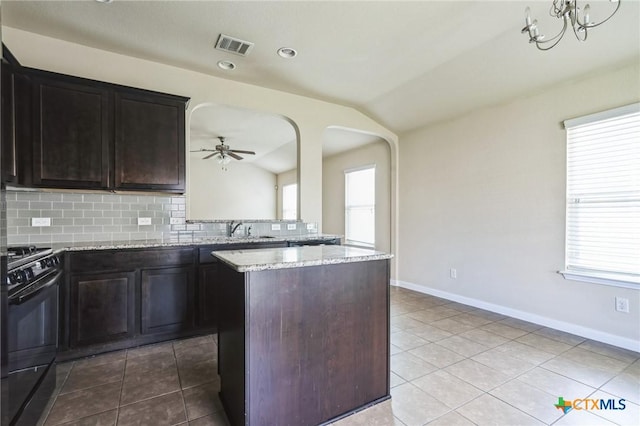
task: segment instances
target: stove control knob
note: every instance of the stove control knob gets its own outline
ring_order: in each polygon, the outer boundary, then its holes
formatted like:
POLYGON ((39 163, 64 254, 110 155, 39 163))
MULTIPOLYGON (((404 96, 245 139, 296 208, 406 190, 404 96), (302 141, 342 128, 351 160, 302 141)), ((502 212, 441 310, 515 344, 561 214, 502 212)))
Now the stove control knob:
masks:
POLYGON ((52 266, 52 262, 51 258, 46 258, 42 260, 42 264, 43 263, 45 267, 49 267, 52 266))
POLYGON ((18 275, 16 272, 12 272, 7 275, 7 279, 9 284, 12 285, 18 283, 18 275))
POLYGON ((60 264, 60 260, 59 257, 54 255, 54 256, 51 257, 53 264, 53 265, 57 265, 60 264))
POLYGON ((13 273, 14 277, 15 283, 24 283, 26 280, 26 273, 22 270, 20 270, 13 273))
POLYGON ((34 277, 34 273, 32 268, 30 267, 26 267, 22 272, 24 273, 25 281, 29 281, 33 279, 34 277))

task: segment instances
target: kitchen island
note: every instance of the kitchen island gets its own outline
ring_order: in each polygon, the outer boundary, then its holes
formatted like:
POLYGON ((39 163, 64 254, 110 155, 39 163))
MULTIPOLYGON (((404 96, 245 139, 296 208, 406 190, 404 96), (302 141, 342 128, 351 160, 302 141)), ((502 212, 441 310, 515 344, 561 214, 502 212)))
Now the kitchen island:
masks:
POLYGON ((226 302, 220 307, 218 361, 221 384, 220 398, 232 425, 314 425, 328 423, 370 405, 389 398, 389 259, 393 256, 379 251, 340 246, 317 246, 212 252, 221 262, 220 298, 226 302))

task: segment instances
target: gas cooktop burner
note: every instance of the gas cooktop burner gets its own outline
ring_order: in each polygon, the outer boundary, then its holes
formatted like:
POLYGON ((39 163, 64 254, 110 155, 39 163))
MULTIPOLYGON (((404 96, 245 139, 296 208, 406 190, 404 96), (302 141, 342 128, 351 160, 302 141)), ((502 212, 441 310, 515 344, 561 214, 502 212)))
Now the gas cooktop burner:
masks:
POLYGON ((28 255, 34 253, 38 250, 36 246, 18 246, 14 247, 9 247, 8 249, 8 253, 9 257, 12 257, 28 255))
POLYGON ((9 272, 21 266, 39 259, 52 253, 52 248, 41 248, 34 246, 16 246, 7 248, 8 259, 8 263, 7 267, 9 272))

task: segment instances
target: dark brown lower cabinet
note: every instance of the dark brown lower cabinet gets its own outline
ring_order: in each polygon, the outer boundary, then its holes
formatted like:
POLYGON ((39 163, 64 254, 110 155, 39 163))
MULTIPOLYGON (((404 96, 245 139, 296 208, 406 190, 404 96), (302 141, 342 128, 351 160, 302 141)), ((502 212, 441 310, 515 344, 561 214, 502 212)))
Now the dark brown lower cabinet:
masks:
POLYGON ((72 275, 70 282, 71 288, 70 319, 70 343, 72 347, 93 344, 110 342, 129 338, 135 334, 135 272, 117 272, 111 273, 72 275))
POLYGON ((194 295, 194 267, 179 267, 177 268, 167 268, 148 270, 143 270, 141 274, 141 334, 148 334, 185 331, 194 328, 194 314, 195 310, 194 295))
POLYGON ((198 289, 198 306, 199 318, 198 325, 201 327, 217 327, 218 297, 219 288, 217 284, 218 280, 218 263, 213 263, 199 266, 198 289))
POLYGON ((220 398, 231 425, 317 425, 332 421, 390 397, 389 367, 389 260, 372 261, 258 271, 241 273, 220 262, 220 296, 225 303, 220 303, 218 345, 218 361, 221 384, 220 398))

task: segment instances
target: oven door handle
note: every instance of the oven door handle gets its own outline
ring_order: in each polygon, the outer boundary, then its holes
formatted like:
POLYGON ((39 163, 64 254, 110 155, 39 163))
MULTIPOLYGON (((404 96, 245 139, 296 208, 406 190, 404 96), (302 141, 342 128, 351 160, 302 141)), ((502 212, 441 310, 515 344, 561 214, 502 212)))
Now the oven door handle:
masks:
POLYGON ((13 297, 9 299, 9 305, 19 305, 25 302, 34 297, 39 293, 47 288, 57 284, 57 282, 62 275, 64 271, 58 271, 53 277, 44 284, 31 291, 13 297))

